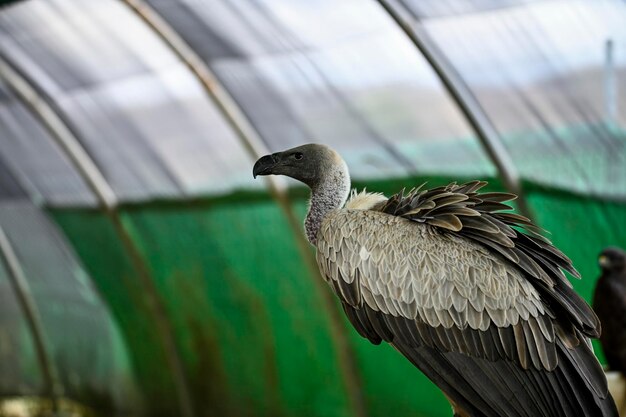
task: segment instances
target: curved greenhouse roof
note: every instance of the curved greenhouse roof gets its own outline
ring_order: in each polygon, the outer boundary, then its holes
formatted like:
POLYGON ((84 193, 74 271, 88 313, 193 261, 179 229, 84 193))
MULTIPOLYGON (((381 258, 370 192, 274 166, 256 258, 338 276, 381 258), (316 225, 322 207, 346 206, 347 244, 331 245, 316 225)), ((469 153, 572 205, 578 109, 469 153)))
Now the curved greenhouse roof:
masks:
POLYGON ((20 0, 0 7, 0 299, 0 416, 27 399, 40 407, 72 410, 85 415, 206 416, 210 415, 325 416, 449 415, 449 405, 438 389, 389 347, 373 347, 349 328, 319 276, 299 226, 306 207, 305 193, 293 183, 252 181, 252 165, 259 156, 306 142, 329 143, 345 157, 356 185, 390 194, 406 186, 486 178, 492 188, 521 192, 520 207, 548 230, 554 243, 570 256, 584 277, 574 287, 588 299, 597 275, 596 256, 605 245, 626 245, 626 3, 616 0, 345 0, 223 0, 20 0))

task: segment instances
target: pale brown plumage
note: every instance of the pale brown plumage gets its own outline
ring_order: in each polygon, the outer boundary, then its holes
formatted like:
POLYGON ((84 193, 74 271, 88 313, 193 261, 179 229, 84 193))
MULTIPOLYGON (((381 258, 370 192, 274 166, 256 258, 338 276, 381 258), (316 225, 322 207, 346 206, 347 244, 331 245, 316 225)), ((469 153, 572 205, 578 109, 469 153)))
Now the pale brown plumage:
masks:
MULTIPOLYGON (((330 199, 326 192, 323 206, 316 204, 316 190, 329 188, 322 171, 320 178, 307 181, 312 190, 312 203, 308 218, 323 219, 307 225, 307 235, 317 249, 317 261, 323 276, 340 299, 347 316, 360 334, 374 343, 389 342, 443 390, 461 414, 474 416, 617 416, 605 379, 587 338, 599 336, 599 322, 589 306, 573 291, 561 269, 577 274, 568 258, 538 234, 539 230, 525 217, 501 211, 511 209, 505 202, 516 197, 505 193, 478 193, 485 183, 478 181, 426 190, 417 189, 407 193, 402 192, 387 199, 379 195, 356 194, 344 205, 345 197, 330 199)), ((298 178, 307 168, 306 157, 313 161, 329 149, 318 145, 307 145, 273 155, 271 169, 260 159, 253 172, 282 174, 298 178), (304 165, 289 159, 295 152, 305 160, 304 165), (289 161, 283 166, 278 162, 284 158, 289 161)))

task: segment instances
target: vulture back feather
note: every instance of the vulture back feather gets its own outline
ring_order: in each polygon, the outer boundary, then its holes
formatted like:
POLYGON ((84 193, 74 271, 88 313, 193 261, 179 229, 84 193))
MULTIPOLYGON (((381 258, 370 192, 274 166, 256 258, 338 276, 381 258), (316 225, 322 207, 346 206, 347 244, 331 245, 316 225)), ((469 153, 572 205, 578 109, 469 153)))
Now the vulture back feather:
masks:
MULTIPOLYGON (((550 241, 541 235, 542 230, 536 226, 527 218, 518 214, 505 212, 513 209, 506 203, 517 198, 514 194, 498 192, 482 193, 477 192, 488 183, 481 181, 473 181, 459 186, 455 183, 427 190, 422 190, 424 185, 414 189, 405 195, 403 191, 394 195, 380 208, 381 212, 434 226, 443 231, 455 232, 459 235, 492 249, 523 270, 534 285, 559 313, 564 312, 582 334, 595 338, 600 337, 600 323, 593 311, 573 290, 563 271, 567 271, 575 277, 580 278, 578 271, 574 268, 570 259, 553 245, 550 241)), ((571 334, 572 339, 567 341, 574 346, 578 344, 576 334, 571 334)))

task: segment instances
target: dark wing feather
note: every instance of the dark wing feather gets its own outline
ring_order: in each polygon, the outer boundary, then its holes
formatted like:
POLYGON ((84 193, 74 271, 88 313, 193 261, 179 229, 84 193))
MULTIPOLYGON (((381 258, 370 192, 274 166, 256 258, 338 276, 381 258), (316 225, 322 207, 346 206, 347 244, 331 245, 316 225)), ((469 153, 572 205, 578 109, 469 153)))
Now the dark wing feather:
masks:
POLYGON ((567 256, 552 245, 549 241, 538 234, 541 230, 525 217, 514 213, 502 213, 512 208, 505 203, 516 198, 514 194, 494 192, 482 193, 477 192, 488 183, 480 181, 473 181, 459 186, 455 183, 427 190, 420 188, 394 195, 379 209, 382 212, 428 224, 477 242, 497 252, 524 270, 529 280, 558 312, 557 317, 566 315, 583 334, 590 337, 598 337, 600 328, 598 319, 590 307, 572 291, 571 285, 561 270, 567 271, 577 277, 581 277, 567 256))
MULTIPOLYGON (((604 378, 602 370, 589 347, 583 343, 571 350, 558 340, 553 353, 558 359, 559 365, 552 371, 530 366, 525 370, 514 361, 499 359, 496 352, 489 353, 497 344, 490 343, 489 337, 509 340, 509 345, 516 342, 513 336, 501 336, 511 329, 490 327, 486 332, 457 329, 430 329, 426 332, 420 331, 420 326, 401 316, 396 317, 372 310, 365 304, 360 310, 344 303, 344 310, 367 311, 362 316, 376 321, 377 325, 365 324, 369 328, 376 328, 383 333, 374 337, 374 341, 380 341, 382 336, 441 388, 452 401, 470 416, 502 417, 569 416, 618 416, 612 398, 587 387, 597 387, 596 381, 604 378), (449 349, 455 343, 470 346, 468 354, 449 349)), ((358 328, 364 324, 362 320, 354 321, 358 314, 348 313, 348 317, 361 334, 367 333, 358 328)), ((519 325, 519 331, 526 332, 523 327, 519 325)), ((532 329, 525 337, 531 337, 532 329)))

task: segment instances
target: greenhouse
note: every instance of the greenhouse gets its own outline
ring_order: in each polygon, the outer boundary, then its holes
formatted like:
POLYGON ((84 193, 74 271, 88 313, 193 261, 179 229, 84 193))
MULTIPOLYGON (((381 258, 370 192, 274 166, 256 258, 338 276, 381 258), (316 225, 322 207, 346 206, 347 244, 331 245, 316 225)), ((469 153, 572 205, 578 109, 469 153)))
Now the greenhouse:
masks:
MULTIPOLYGON (((302 227, 310 193, 301 183, 282 177, 252 178, 253 164, 264 155, 311 142, 332 146, 347 162, 354 187, 391 195, 427 182, 427 187, 478 180, 488 181, 487 190, 516 193, 515 209, 538 224, 580 272, 582 279, 570 278, 577 293, 590 302, 599 273, 598 255, 606 246, 626 247, 626 2, 611 0, 17 0, 0 5, 0 416, 284 416, 327 417, 452 416, 450 404, 440 389, 388 344, 374 345, 353 330, 333 292, 322 278, 302 227)), ((597 340, 594 352, 605 361, 597 340)))

